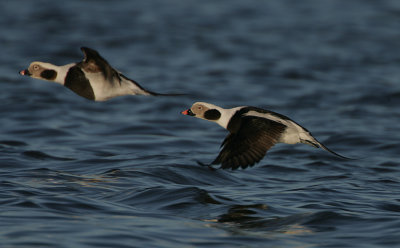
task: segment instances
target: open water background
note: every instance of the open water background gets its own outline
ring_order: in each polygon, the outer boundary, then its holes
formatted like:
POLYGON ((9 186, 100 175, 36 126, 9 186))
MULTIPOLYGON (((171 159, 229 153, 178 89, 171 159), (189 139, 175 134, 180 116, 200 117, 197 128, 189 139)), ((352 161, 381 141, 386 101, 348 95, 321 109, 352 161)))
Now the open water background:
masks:
POLYGON ((0 247, 392 247, 400 245, 400 2, 396 0, 364 1, 349 0, 263 1, 250 0, 214 1, 179 0, 161 1, 73 1, 18 0, 0 2, 0 109, 1 121, 0 144, 0 247), (245 105, 262 107, 287 115, 303 125, 330 148, 346 156, 363 158, 355 161, 341 160, 324 151, 304 145, 278 145, 271 149, 266 158, 253 168, 235 171, 211 170, 198 166, 196 160, 208 162, 215 158, 226 131, 213 123, 181 115, 180 112, 200 100, 226 107, 245 105), (91 102, 76 95, 62 86, 21 76, 17 73, 35 59, 60 65, 82 60, 80 45, 96 49, 116 68, 148 89, 160 92, 180 92, 191 94, 183 97, 121 97, 105 102, 91 102))

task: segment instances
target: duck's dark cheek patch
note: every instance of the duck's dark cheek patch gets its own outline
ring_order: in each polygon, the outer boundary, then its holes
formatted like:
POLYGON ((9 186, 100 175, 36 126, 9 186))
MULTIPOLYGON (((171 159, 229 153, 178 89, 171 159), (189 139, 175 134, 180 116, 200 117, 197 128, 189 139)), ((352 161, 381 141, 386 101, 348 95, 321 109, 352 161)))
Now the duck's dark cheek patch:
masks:
POLYGON ((54 80, 57 76, 57 72, 54 70, 43 70, 45 71, 41 72, 40 76, 45 79, 50 80, 54 80))
POLYGON ((212 110, 207 110, 204 114, 204 118, 208 120, 218 120, 220 118, 221 114, 218 110, 214 109, 210 109, 212 110))

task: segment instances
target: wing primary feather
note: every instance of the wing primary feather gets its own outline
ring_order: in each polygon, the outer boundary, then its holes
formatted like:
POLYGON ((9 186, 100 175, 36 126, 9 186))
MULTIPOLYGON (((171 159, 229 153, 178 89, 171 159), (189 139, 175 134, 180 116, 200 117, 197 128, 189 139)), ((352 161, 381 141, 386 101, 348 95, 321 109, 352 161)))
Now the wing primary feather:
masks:
POLYGON ((230 169, 234 170, 240 167, 243 169, 253 165, 261 160, 269 149, 275 144, 286 127, 285 125, 263 118, 251 116, 240 117, 239 125, 235 124, 236 128, 232 128, 231 131, 221 144, 222 149, 212 164, 221 164, 221 169, 230 169))

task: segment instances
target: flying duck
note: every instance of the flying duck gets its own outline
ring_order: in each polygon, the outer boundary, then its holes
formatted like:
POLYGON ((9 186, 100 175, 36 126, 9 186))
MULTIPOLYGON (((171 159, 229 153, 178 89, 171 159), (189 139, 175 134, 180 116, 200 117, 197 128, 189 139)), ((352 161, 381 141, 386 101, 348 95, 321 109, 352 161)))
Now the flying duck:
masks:
POLYGON ((153 96, 166 95, 181 95, 179 94, 162 94, 153 92, 145 89, 135 81, 127 77, 109 65, 109 64, 98 52, 93 49, 85 47, 80 47, 85 57, 81 62, 58 66, 48 63, 35 61, 31 63, 28 69, 20 71, 20 75, 29 76, 34 78, 58 83, 68 88, 80 96, 93 101, 105 101, 118 96, 127 95, 149 95, 153 96))
POLYGON ((321 148, 343 159, 349 159, 329 149, 315 138, 312 135, 309 131, 289 118, 281 114, 255 107, 248 106, 244 106, 227 109, 205 102, 195 102, 190 109, 180 112, 183 114, 214 122, 218 124, 229 131, 228 135, 221 144, 222 149, 217 157, 210 165, 216 165, 221 164, 221 169, 236 169, 240 167, 244 169, 257 163, 265 156, 267 151, 277 143, 282 143, 291 144, 302 143, 310 145, 317 148, 321 148))

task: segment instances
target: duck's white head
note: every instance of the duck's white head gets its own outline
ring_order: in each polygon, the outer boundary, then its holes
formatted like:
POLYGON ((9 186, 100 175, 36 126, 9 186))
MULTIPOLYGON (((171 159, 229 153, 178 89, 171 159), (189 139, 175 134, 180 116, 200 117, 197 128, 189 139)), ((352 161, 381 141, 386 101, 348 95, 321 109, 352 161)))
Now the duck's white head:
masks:
POLYGON ((230 110, 234 110, 232 109, 224 109, 216 105, 204 102, 197 102, 193 104, 191 108, 181 112, 182 114, 196 117, 202 119, 214 122, 225 128, 227 128, 228 123, 230 119, 233 114, 230 110))
POLYGON ((58 66, 48 63, 36 61, 32 62, 28 68, 24 70, 20 71, 20 74, 25 76, 29 76, 33 78, 49 81, 56 82, 62 84, 64 84, 64 79, 66 74, 68 70, 72 65, 73 64, 62 66, 58 66))

